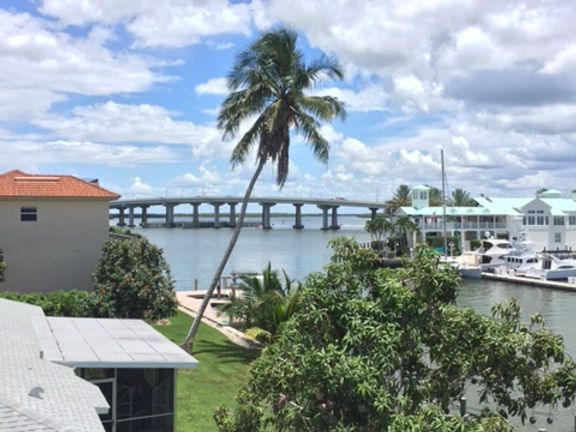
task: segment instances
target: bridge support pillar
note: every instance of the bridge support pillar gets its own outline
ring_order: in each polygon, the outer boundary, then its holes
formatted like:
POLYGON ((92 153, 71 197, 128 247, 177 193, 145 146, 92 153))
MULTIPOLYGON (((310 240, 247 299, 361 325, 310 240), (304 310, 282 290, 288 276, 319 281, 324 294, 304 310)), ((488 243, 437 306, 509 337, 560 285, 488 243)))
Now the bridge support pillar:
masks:
POLYGON ((302 229, 305 227, 302 223, 302 218, 301 209, 303 205, 302 203, 294 203, 295 211, 295 223, 293 226, 294 229, 302 229))
POLYGON ((165 204, 166 210, 165 223, 166 227, 170 228, 175 226, 174 211, 175 204, 165 204))
POLYGON ((126 226, 125 219, 125 209, 124 207, 120 207, 119 210, 119 220, 117 225, 121 227, 122 227, 126 226))
POLYGON ((193 228, 199 228, 200 225, 199 220, 199 209, 200 203, 191 203, 193 209, 192 224, 193 228))
POLYGON ((134 218, 134 209, 136 209, 132 206, 128 208, 128 227, 135 227, 134 218))
POLYGON ((214 228, 219 228, 221 227, 220 220, 220 206, 224 203, 218 202, 212 202, 210 203, 214 208, 214 228))
POLYGON ((340 229, 340 227, 338 223, 338 217, 337 210, 339 206, 334 206, 332 207, 331 224, 330 229, 332 230, 336 230, 340 229))
POLYGON ((237 203, 233 202, 229 202, 228 204, 230 208, 229 215, 229 226, 232 228, 236 227, 236 207, 237 203))
POLYGON ((374 220, 376 218, 377 214, 378 208, 376 208, 370 207, 369 209, 371 212, 371 219, 374 220))
POLYGON ((270 211, 271 207, 275 205, 275 203, 259 203, 262 207, 262 228, 268 230, 272 228, 271 224, 271 220, 270 211))
POLYGON ((322 211, 322 225, 321 230, 327 230, 329 229, 328 222, 328 211, 330 208, 329 206, 321 205, 319 205, 318 208, 320 208, 322 211))
POLYGON ((149 206, 147 205, 142 205, 141 208, 141 219, 140 226, 144 227, 148 225, 148 219, 147 210, 149 206))

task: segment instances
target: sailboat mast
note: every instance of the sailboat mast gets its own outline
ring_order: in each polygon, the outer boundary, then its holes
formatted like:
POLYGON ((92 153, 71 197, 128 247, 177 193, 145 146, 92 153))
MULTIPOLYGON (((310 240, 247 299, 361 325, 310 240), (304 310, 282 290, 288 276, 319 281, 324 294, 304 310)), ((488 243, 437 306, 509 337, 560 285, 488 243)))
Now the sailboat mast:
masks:
POLYGON ((444 162, 444 158, 443 149, 441 151, 441 157, 442 193, 442 199, 443 215, 442 220, 443 238, 444 256, 447 257, 447 246, 446 223, 446 182, 444 162))

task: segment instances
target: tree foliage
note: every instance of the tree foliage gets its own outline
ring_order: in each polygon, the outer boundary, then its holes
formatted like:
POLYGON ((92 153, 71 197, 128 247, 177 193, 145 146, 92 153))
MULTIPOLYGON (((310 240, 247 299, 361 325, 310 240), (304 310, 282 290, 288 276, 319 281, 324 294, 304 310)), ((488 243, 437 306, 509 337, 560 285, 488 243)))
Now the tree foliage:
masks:
POLYGON ((387 202, 387 206, 392 210, 396 210, 401 207, 406 207, 411 205, 411 190, 409 186, 405 184, 400 184, 394 193, 393 197, 387 202))
POLYGON ((458 277, 453 269, 443 266, 436 255, 424 247, 417 247, 414 261, 402 270, 376 269, 376 256, 372 251, 360 248, 351 240, 339 240, 335 245, 335 254, 323 273, 311 275, 302 291, 301 309, 285 326, 279 337, 252 366, 248 383, 241 391, 234 411, 221 410, 214 416, 221 432, 283 431, 294 430, 319 431, 478 431, 514 431, 509 419, 516 416, 523 422, 536 404, 567 406, 573 402, 576 389, 576 366, 564 353, 562 339, 546 330, 540 317, 535 315, 527 324, 521 322, 519 306, 516 301, 494 306, 491 317, 481 315, 468 308, 457 308, 454 303, 457 295, 458 277), (480 414, 461 417, 449 411, 464 394, 471 402, 475 399, 484 408, 480 414))
POLYGON ((267 267, 263 270, 262 275, 240 275, 236 298, 223 306, 221 310, 233 319, 240 321, 240 325, 248 335, 264 342, 270 342, 279 330, 282 324, 288 320, 297 310, 299 303, 298 283, 293 282, 283 270, 281 276, 278 271, 272 269, 270 262, 267 267))
POLYGON ((393 232, 393 224, 386 216, 382 215, 377 215, 372 218, 366 221, 364 229, 370 234, 372 239, 373 245, 377 245, 376 250, 383 251, 386 244, 388 236, 393 232))
POLYGON ((476 206, 477 204, 473 198, 471 198, 469 193, 465 190, 460 188, 455 188, 452 192, 449 202, 450 206, 463 207, 472 206, 476 206))
POLYGON ((169 266, 163 256, 162 250, 145 239, 127 239, 121 240, 111 238, 103 245, 103 254, 93 275, 97 300, 97 315, 121 318, 141 318, 149 320, 156 320, 170 316, 174 313, 176 305, 173 281, 170 274, 169 266))

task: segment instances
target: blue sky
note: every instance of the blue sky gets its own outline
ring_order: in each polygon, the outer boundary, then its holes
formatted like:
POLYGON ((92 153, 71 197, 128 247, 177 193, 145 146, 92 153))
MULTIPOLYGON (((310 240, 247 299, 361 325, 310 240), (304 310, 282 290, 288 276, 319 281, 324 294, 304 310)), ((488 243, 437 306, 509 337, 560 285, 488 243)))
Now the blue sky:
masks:
POLYGON ((275 187, 273 167, 267 168, 258 184, 256 195, 387 199, 401 183, 440 185, 440 150, 444 148, 449 187, 497 196, 533 194, 541 186, 568 192, 576 187, 575 148, 576 136, 576 10, 570 0, 544 0, 495 2, 482 0, 375 1, 333 0, 250 1, 140 0, 2 0, 0 8, 0 170, 21 169, 31 172, 71 174, 94 178, 126 197, 219 194, 241 195, 252 172, 252 161, 233 171, 227 161, 235 140, 224 141, 215 124, 217 110, 226 93, 225 77, 237 52, 247 47, 263 31, 283 24, 299 31, 301 48, 310 60, 324 53, 338 58, 347 73, 344 82, 327 82, 315 92, 335 95, 347 105, 348 120, 324 125, 321 130, 332 146, 329 164, 319 164, 299 137, 293 137, 290 178, 282 192, 275 187))

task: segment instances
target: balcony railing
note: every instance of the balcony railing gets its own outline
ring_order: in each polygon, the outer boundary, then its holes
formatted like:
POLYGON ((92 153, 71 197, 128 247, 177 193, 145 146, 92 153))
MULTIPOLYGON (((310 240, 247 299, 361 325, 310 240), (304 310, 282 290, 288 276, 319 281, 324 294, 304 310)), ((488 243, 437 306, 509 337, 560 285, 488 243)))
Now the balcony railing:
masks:
MULTIPOLYGON (((504 229, 508 226, 503 222, 495 222, 497 223, 489 222, 466 222, 462 223, 458 222, 446 222, 446 230, 458 230, 467 229, 471 230, 480 229, 504 229)), ((443 226, 442 222, 430 223, 424 223, 421 227, 422 230, 442 230, 443 226)))

